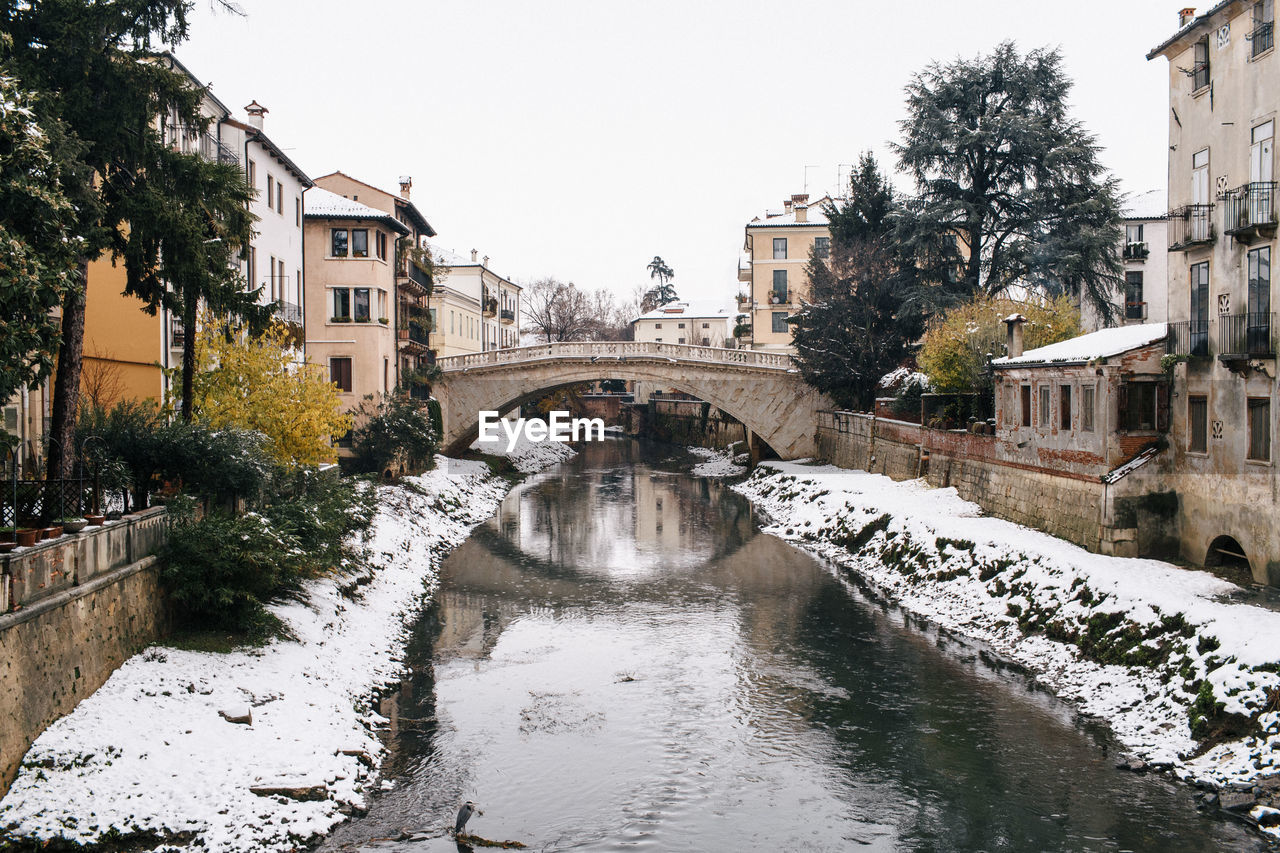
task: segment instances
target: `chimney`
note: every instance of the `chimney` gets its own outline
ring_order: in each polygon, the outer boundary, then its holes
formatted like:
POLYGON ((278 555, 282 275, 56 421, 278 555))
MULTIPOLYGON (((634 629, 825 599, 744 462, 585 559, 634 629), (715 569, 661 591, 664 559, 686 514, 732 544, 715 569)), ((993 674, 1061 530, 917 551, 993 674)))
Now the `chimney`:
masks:
POLYGON ((794 206, 797 223, 807 223, 807 204, 799 203, 794 206))
POLYGON ((807 193, 802 194, 793 194, 791 197, 791 202, 795 205, 806 203, 809 197, 807 193))
POLYGON ((1023 315, 1015 313, 1003 319, 1008 328, 1007 335, 1007 357, 1012 358, 1017 358, 1023 355, 1024 327, 1026 319, 1023 315))
POLYGON ((784 212, 789 214, 792 210, 792 203, 790 199, 788 199, 783 201, 784 208, 784 212))
POLYGON ((412 178, 408 175, 399 177, 400 195, 402 199, 409 200, 410 198, 410 193, 412 185, 412 178))
POLYGON ((486 267, 488 267, 489 263, 489 256, 484 256, 482 260, 482 264, 486 267))
POLYGON ((1179 28, 1185 27, 1188 24, 1195 18, 1195 7, 1187 7, 1180 10, 1179 15, 1179 28))
POLYGON ((478 259, 478 250, 472 248, 471 253, 471 259, 472 263, 476 263, 478 259))
POLYGON ((263 130, 264 116, 269 110, 254 100, 244 108, 248 116, 247 124, 259 130, 263 130))

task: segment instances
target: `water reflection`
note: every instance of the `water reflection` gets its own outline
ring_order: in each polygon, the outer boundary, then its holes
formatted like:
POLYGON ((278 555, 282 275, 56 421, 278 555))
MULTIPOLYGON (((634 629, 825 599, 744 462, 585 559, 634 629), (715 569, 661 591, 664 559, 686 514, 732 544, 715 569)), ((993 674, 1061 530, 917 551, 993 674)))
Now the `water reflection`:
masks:
POLYGON ((445 561, 437 601, 413 629, 410 673, 398 694, 384 702, 393 753, 386 773, 398 786, 376 799, 368 816, 341 829, 324 849, 457 850, 444 833, 461 801, 472 798, 486 811, 469 828, 491 839, 519 839, 535 849, 762 850, 1253 850, 1265 846, 1238 827, 1205 819, 1192 812, 1188 792, 1157 777, 1132 777, 1112 769, 1105 732, 1079 725, 1063 706, 980 663, 974 650, 904 622, 899 612, 868 600, 801 551, 755 531, 749 506, 718 483, 682 475, 672 450, 619 442, 589 448, 579 459, 513 492, 498 515, 445 561))

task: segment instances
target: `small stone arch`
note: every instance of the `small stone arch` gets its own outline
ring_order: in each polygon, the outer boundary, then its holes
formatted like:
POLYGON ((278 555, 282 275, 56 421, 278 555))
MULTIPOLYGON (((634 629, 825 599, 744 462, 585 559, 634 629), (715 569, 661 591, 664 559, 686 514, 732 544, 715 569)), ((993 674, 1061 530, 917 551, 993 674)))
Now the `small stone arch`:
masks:
POLYGON ((1252 568, 1246 551, 1235 537, 1224 534, 1213 539, 1208 546, 1204 560, 1204 567, 1214 573, 1236 582, 1246 584, 1252 582, 1253 578, 1252 568))

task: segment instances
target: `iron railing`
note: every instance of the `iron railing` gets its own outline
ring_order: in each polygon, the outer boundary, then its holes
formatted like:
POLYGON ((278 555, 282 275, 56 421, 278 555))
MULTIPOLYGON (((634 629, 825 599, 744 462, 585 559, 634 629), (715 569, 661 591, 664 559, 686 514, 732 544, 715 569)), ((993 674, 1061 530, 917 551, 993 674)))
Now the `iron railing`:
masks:
POLYGON ((179 317, 170 315, 170 347, 175 349, 184 347, 185 343, 185 330, 179 317))
POLYGON ((1147 242, 1130 242, 1125 244, 1123 251, 1123 258, 1126 260, 1145 260, 1149 255, 1149 250, 1147 242))
POLYGON ((303 311, 301 306, 297 304, 285 301, 277 301, 275 309, 275 317, 285 323, 302 326, 303 321, 303 311))
POLYGON ((1247 37, 1251 42, 1251 56, 1256 57, 1273 47, 1274 41, 1274 21, 1260 21, 1255 23, 1254 29, 1247 37))
POLYGON ((1205 357, 1209 355, 1209 339, 1207 323, 1187 321, 1168 322, 1168 332, 1166 344, 1166 353, 1172 355, 1183 355, 1195 357, 1205 357))
POLYGON ((1221 314, 1218 318, 1218 333, 1217 348, 1221 357, 1246 357, 1265 358, 1274 357, 1275 349, 1273 337, 1274 317, 1272 313, 1221 314))
POLYGON ((1261 226, 1275 226, 1277 222, 1275 203, 1276 182, 1252 182, 1226 193, 1224 197, 1224 233, 1236 235, 1261 226))
POLYGON ((83 516, 86 510, 93 507, 93 492, 90 481, 80 478, 48 480, 43 479, 8 481, 0 489, 0 526, 11 527, 45 527, 61 518, 83 516))
POLYGON ((400 277, 407 278, 427 292, 430 292, 432 288, 432 281, 429 275, 423 271, 414 263, 410 260, 406 259, 400 272, 400 277))
POLYGON ((1178 251, 1196 245, 1214 242, 1216 237, 1212 223, 1212 204, 1192 204, 1170 211, 1169 218, 1174 228, 1175 239, 1169 247, 1171 251, 1178 251))
POLYGON ((513 309, 509 308, 502 308, 500 314, 500 319, 505 323, 513 323, 515 319, 515 313, 513 309))

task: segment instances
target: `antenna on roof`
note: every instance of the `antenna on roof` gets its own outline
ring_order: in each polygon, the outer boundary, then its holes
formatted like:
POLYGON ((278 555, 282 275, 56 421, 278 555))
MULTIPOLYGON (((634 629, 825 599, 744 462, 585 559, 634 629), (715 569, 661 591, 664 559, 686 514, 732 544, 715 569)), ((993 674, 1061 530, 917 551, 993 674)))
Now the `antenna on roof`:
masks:
POLYGON ((836 189, 838 198, 842 199, 847 198, 849 185, 852 170, 855 164, 838 164, 837 168, 836 189), (849 170, 849 173, 844 172, 845 168, 849 170))
POLYGON ((814 168, 820 168, 820 165, 805 165, 804 168, 804 188, 803 192, 807 194, 808 192, 808 173, 809 169, 814 168))

